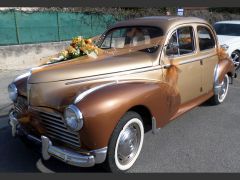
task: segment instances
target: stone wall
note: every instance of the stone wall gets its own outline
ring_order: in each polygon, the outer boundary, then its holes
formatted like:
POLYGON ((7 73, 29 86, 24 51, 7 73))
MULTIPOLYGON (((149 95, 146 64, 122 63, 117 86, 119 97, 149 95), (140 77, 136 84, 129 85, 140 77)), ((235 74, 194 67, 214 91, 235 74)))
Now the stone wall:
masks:
POLYGON ((67 47, 68 46, 70 42, 68 41, 61 41, 63 42, 58 42, 44 43, 36 44, 16 45, 4 46, 0 46, 0 69, 4 70, 15 69, 17 70, 30 68, 39 65, 43 60, 49 56, 56 54, 67 47))

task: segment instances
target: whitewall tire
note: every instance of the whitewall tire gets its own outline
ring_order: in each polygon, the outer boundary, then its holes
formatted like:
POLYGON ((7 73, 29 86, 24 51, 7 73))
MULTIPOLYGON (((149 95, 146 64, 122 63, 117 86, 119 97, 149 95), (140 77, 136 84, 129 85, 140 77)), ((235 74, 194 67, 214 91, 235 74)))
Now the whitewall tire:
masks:
POLYGON ((144 128, 141 116, 137 113, 132 111, 129 111, 123 116, 115 128, 113 133, 109 144, 106 162, 108 167, 110 171, 115 172, 123 172, 128 170, 133 166, 137 159, 141 151, 144 139, 144 128))
POLYGON ((229 77, 226 73, 225 75, 222 82, 220 83, 221 87, 217 94, 214 95, 210 100, 211 104, 216 105, 221 104, 226 98, 228 92, 229 86, 229 77))

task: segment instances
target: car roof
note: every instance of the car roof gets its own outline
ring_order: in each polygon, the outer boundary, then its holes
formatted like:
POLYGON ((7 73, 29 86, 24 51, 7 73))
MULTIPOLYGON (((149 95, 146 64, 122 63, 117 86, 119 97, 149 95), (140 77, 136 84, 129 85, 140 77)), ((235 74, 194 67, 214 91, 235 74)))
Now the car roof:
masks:
POLYGON ((219 21, 214 24, 240 24, 240 20, 230 20, 226 21, 219 21))
POLYGON ((127 20, 118 22, 112 26, 110 27, 113 28, 128 26, 149 26, 158 27, 162 29, 164 34, 168 31, 171 27, 187 23, 198 23, 209 24, 208 22, 200 18, 195 17, 191 17, 173 16, 147 16, 149 17, 134 18, 136 19, 127 20))

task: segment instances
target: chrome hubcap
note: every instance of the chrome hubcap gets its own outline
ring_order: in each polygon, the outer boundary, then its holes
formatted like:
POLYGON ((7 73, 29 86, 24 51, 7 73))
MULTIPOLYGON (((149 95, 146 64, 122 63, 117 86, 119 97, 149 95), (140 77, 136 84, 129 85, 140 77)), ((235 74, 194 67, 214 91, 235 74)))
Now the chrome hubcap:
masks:
POLYGON ((117 149, 117 156, 118 160, 121 165, 125 165, 129 163, 135 156, 139 148, 141 136, 141 133, 139 125, 135 123, 133 123, 129 125, 120 135, 119 143, 117 149))
POLYGON ((221 84, 221 89, 219 93, 219 100, 222 101, 223 101, 223 100, 225 97, 227 93, 228 87, 228 82, 229 84, 227 74, 224 78, 223 82, 221 84))

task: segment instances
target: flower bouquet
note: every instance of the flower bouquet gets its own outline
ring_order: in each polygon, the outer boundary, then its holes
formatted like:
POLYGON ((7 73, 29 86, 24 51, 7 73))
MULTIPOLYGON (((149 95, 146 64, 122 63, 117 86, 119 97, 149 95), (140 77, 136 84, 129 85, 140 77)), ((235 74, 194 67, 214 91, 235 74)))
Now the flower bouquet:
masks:
POLYGON ((51 57, 50 61, 46 63, 49 64, 62 61, 73 59, 82 56, 87 55, 93 58, 97 58, 99 52, 98 51, 98 47, 93 43, 91 39, 85 39, 81 36, 79 36, 73 38, 71 44, 65 50, 61 51, 58 55, 58 57, 52 58, 51 57))

